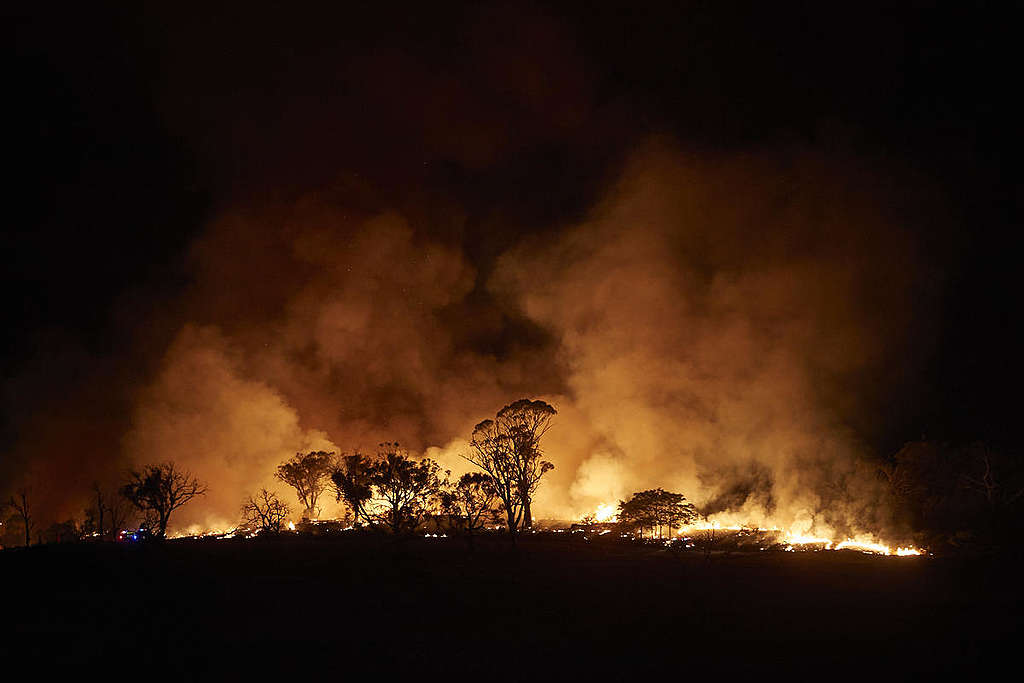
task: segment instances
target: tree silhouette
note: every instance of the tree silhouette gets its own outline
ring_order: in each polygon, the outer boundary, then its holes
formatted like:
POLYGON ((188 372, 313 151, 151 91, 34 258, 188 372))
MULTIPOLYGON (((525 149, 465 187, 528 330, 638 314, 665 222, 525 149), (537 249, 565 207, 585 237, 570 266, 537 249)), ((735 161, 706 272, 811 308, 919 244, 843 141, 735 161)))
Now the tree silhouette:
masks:
POLYGON ((263 487, 258 493, 248 498, 242 506, 243 521, 246 525, 258 528, 261 533, 280 533, 282 524, 290 512, 289 506, 278 498, 275 493, 269 491, 263 487))
POLYGON ((16 513, 23 526, 26 547, 30 546, 31 533, 34 527, 34 522, 28 497, 29 490, 24 487, 17 491, 16 495, 10 498, 9 505, 16 513))
POLYGON ((490 476, 494 484, 496 493, 505 508, 507 525, 513 540, 521 527, 525 529, 532 526, 532 498, 544 474, 554 468, 554 464, 541 459, 540 440, 549 428, 556 410, 544 401, 522 399, 506 406, 498 412, 495 419, 482 421, 474 429, 470 444, 473 450, 466 458, 490 476))
POLYGON ((482 472, 464 473, 454 485, 441 492, 439 497, 442 512, 448 519, 450 528, 458 532, 465 532, 472 543, 473 533, 488 523, 493 523, 500 517, 500 511, 496 505, 499 501, 494 483, 490 476, 482 472))
POLYGON ((694 521, 697 516, 696 508, 688 502, 683 494, 667 492, 660 488, 634 493, 628 501, 620 501, 618 511, 619 523, 622 528, 630 530, 639 530, 642 536, 644 528, 649 528, 661 537, 663 529, 668 529, 669 533, 674 529, 694 521))
POLYGON ((94 495, 95 505, 88 508, 85 512, 85 521, 83 529, 84 533, 89 534, 95 533, 100 539, 104 538, 106 529, 105 524, 107 520, 107 506, 103 492, 98 483, 94 482, 92 486, 92 490, 94 495))
POLYGON ((127 504, 124 499, 114 496, 110 500, 107 510, 109 518, 109 532, 107 536, 108 540, 116 540, 119 532, 125 525, 130 516, 131 510, 131 505, 127 504))
POLYGON ((963 473, 960 478, 962 487, 980 497, 990 511, 1001 513, 1008 510, 1024 498, 1024 471, 1017 458, 1010 458, 994 450, 986 443, 976 443, 967 449, 963 473))
POLYGON ((94 482, 92 486, 94 504, 85 511, 86 522, 83 531, 89 533, 95 532, 100 539, 112 539, 116 537, 119 528, 124 522, 127 516, 126 506, 124 500, 116 496, 108 495, 98 483, 94 482))
POLYGON ((140 471, 130 471, 129 482, 121 486, 121 494, 133 505, 142 512, 149 527, 155 538, 160 539, 164 538, 171 513, 184 505, 197 496, 205 494, 207 489, 190 472, 177 469, 173 461, 154 465, 147 465, 140 471))
POLYGON ((373 473, 374 465, 373 461, 357 451, 350 455, 342 455, 336 462, 332 470, 330 478, 334 489, 337 501, 344 501, 353 513, 355 524, 359 525, 361 520, 367 524, 371 523, 370 516, 365 507, 373 497, 373 473))
POLYGON ((981 443, 959 446, 947 443, 921 441, 907 443, 879 469, 888 484, 893 503, 894 519, 908 524, 917 543, 933 548, 998 547, 1006 543, 1013 544, 1024 529, 1024 471, 1020 459, 981 443))
POLYGON ((308 519, 314 519, 320 515, 317 503, 320 496, 327 484, 332 467, 334 453, 322 451, 314 451, 306 453, 297 453, 293 458, 278 466, 275 477, 295 489, 299 500, 304 507, 303 516, 308 519))
POLYGON ((430 508, 442 487, 439 465, 431 459, 415 460, 396 442, 386 442, 379 445, 377 460, 373 463, 371 479, 376 505, 371 517, 378 525, 387 528, 394 534, 414 531, 430 508))
POLYGON ((63 522, 55 522, 42 533, 43 537, 47 544, 76 542, 80 540, 82 533, 77 523, 73 520, 67 520, 63 522))

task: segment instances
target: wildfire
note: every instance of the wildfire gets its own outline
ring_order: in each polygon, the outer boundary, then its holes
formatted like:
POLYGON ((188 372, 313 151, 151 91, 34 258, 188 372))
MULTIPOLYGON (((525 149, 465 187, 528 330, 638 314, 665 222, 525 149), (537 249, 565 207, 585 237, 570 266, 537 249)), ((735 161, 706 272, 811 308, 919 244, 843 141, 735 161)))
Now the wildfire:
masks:
POLYGON ((828 538, 799 534, 785 534, 785 541, 790 545, 804 546, 805 545, 822 545, 826 550, 832 548, 832 540, 828 538))
POLYGON ((853 550, 871 554, 898 556, 918 556, 923 554, 922 550, 911 546, 892 548, 891 546, 869 537, 848 538, 838 543, 828 538, 800 535, 787 535, 785 539, 788 545, 786 550, 793 550, 795 546, 803 546, 820 545, 823 550, 853 550))
MULTIPOLYGON (((805 526, 801 531, 736 523, 732 520, 701 519, 680 528, 668 530, 667 540, 658 531, 658 538, 668 544, 681 541, 692 547, 691 537, 708 536, 708 532, 722 532, 723 536, 718 540, 724 540, 728 535, 737 533, 745 537, 751 534, 763 534, 759 549, 780 548, 788 552, 807 551, 835 551, 846 550, 878 555, 901 557, 926 555, 926 550, 912 546, 893 546, 883 542, 871 534, 863 534, 841 540, 825 535, 816 535, 807 531, 805 526)), ((169 534, 169 538, 196 538, 213 537, 219 539, 229 539, 244 533, 245 538, 253 538, 255 533, 245 533, 238 529, 223 530, 219 529, 201 531, 195 526, 181 532, 169 534)), ((610 524, 618 521, 617 507, 610 503, 599 504, 591 516, 594 522, 610 524)), ((425 538, 446 538, 448 534, 426 533, 425 538)), ((296 524, 290 520, 285 526, 290 531, 296 531, 296 524)), ((609 534, 612 530, 605 527, 597 535, 609 534)), ((624 533, 622 537, 633 537, 633 533, 624 533)), ((354 527, 348 526, 340 530, 348 530, 354 527)), ((558 533, 566 529, 553 529, 558 533)), ((493 528, 500 530, 500 525, 493 528)))
POLYGON ((602 503, 597 508, 594 513, 594 517, 597 522, 613 522, 617 520, 617 508, 614 504, 602 503))
MULTIPOLYGON (((687 543, 686 547, 694 547, 689 542, 692 536, 700 535, 707 542, 714 538, 708 532, 722 532, 722 536, 717 540, 729 545, 726 538, 738 533, 744 538, 760 535, 760 550, 766 550, 773 546, 789 552, 806 551, 835 551, 846 550, 878 555, 903 557, 925 555, 925 550, 911 546, 896 546, 883 542, 874 534, 862 534, 852 537, 830 535, 827 529, 810 529, 805 525, 787 530, 776 526, 763 527, 755 524, 741 523, 734 519, 714 519, 702 518, 682 527, 652 530, 652 536, 670 543, 674 540, 687 543)), ((601 503, 593 512, 583 518, 584 522, 608 524, 618 522, 617 506, 611 503, 601 503)), ((645 538, 642 532, 627 531, 621 535, 627 538, 645 538)), ((609 533, 610 529, 601 530, 597 535, 609 533)))
POLYGON ((875 542, 852 540, 854 539, 847 539, 837 544, 835 549, 839 550, 846 549, 858 550, 862 552, 888 555, 893 554, 890 547, 884 544, 875 542))
MULTIPOLYGON (((719 530, 738 531, 748 528, 740 525, 724 525, 718 520, 711 521, 705 520, 701 520, 681 528, 678 533, 682 535, 687 532, 698 531, 719 530)), ((778 531, 773 528, 772 531, 778 531)))
POLYGON ((814 535, 803 532, 786 532, 778 528, 766 528, 733 524, 724 526, 719 520, 702 520, 678 529, 678 536, 683 537, 695 532, 711 531, 746 531, 773 534, 779 542, 785 544, 784 550, 791 552, 799 550, 852 550, 870 554, 893 556, 919 556, 924 554, 924 550, 911 546, 901 546, 894 548, 869 535, 862 535, 837 542, 831 537, 814 535))

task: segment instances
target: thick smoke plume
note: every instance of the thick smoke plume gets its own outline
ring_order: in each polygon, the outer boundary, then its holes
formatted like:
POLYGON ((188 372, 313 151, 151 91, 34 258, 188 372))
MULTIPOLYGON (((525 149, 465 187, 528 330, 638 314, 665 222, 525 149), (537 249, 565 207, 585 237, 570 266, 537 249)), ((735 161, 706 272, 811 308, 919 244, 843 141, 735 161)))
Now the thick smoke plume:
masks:
MULTIPOLYGON (((176 459, 210 484, 208 497, 183 514, 186 521, 221 526, 235 515, 244 496, 270 482, 276 465, 300 450, 371 451, 382 440, 397 440, 417 451, 468 435, 474 423, 520 392, 529 391, 527 380, 538 376, 533 360, 508 351, 504 362, 457 346, 462 335, 489 326, 488 314, 473 315, 464 302, 474 285, 475 273, 458 250, 417 237, 403 217, 389 213, 357 218, 319 199, 307 199, 273 217, 233 214, 216 223, 194 252, 200 277, 192 305, 197 322, 186 325, 172 344, 156 382, 140 395, 133 427, 124 443, 133 462, 176 459)), ((454 451, 440 458, 447 466, 464 466, 454 451)))
POLYGON ((240 377, 239 361, 227 342, 215 329, 186 326, 168 351, 164 367, 156 381, 143 394, 136 412, 133 430, 126 436, 125 447, 138 463, 173 461, 210 484, 211 500, 202 500, 181 510, 174 521, 180 527, 232 529, 237 523, 241 500, 256 488, 266 486, 289 501, 294 495, 272 477, 284 454, 301 450, 334 450, 334 446, 321 431, 301 429, 296 412, 266 383, 240 377))
POLYGON ((198 283, 186 307, 192 318, 169 347, 158 377, 139 396, 125 448, 133 462, 175 459, 209 482, 211 494, 176 522, 213 525, 234 519, 243 497, 272 481, 274 465, 301 449, 371 450, 378 441, 396 440, 458 472, 469 467, 459 456, 474 424, 521 395, 546 399, 560 410, 544 447, 556 467, 540 490, 535 515, 572 518, 642 488, 660 486, 683 492, 717 518, 837 534, 879 530, 889 522, 857 430, 879 404, 872 383, 910 355, 902 331, 929 318, 922 259, 904 227, 899 188, 887 188, 868 165, 794 150, 718 158, 688 154, 664 140, 653 140, 637 152, 583 222, 522 240, 502 255, 491 272, 476 270, 457 240, 437 238, 398 212, 353 211, 340 196, 318 193, 284 206, 257 206, 226 212, 194 249, 198 283), (528 342, 508 333, 510 319, 535 330, 528 342))
POLYGON ((918 285, 924 267, 897 214, 886 208, 893 197, 864 165, 832 165, 817 156, 795 152, 713 159, 688 156, 664 144, 654 143, 635 157, 612 192, 594 210, 589 220, 551 241, 537 240, 505 255, 492 285, 558 338, 575 418, 552 436, 552 442, 567 438, 567 430, 590 438, 549 445, 572 453, 568 489, 548 489, 546 500, 565 502, 571 510, 622 497, 635 490, 658 486, 683 491, 710 514, 724 520, 830 534, 879 529, 887 523, 879 485, 852 428, 867 408, 854 397, 876 400, 870 385, 893 366, 912 358, 901 331, 919 323, 928 299, 918 285))

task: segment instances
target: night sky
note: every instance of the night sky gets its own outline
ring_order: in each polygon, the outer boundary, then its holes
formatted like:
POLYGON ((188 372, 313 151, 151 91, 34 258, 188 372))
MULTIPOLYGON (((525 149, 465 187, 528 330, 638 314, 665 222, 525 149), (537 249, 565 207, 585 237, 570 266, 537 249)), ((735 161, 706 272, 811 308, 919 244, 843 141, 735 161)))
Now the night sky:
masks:
MULTIPOLYGON (((37 461, 61 463, 70 482, 131 462, 124 437, 145 422, 154 379, 178 357, 167 351, 188 325, 214 327, 237 348, 239 377, 272 385, 294 409, 302 429, 322 429, 337 444, 350 426, 383 423, 415 446, 444 445, 466 416, 431 423, 429 389, 410 390, 397 379, 353 390, 351 357, 321 369, 313 342, 298 341, 279 357, 311 372, 331 396, 362 392, 363 399, 330 418, 317 400, 271 372, 280 365, 258 356, 305 298, 334 290, 313 271, 334 266, 314 258, 279 261, 273 255, 308 243, 295 221, 326 215, 361 225, 384 212, 403 216, 411 253, 436 247, 473 271, 451 286, 458 300, 422 298, 451 352, 426 369, 432 387, 470 367, 497 366, 494 391, 464 410, 493 414, 492 396, 579 394, 572 355, 548 309, 538 316, 500 286, 503 257, 557 241, 588 220, 650 140, 703 169, 715 206, 748 205, 723 179, 785 176, 787 168, 824 168, 820 204, 842 206, 847 186, 901 232, 872 227, 851 257, 898 274, 908 252, 907 279, 892 275, 894 305, 881 284, 850 307, 871 324, 870 336, 892 351, 866 371, 842 367, 829 374, 828 403, 828 421, 879 458, 922 436, 961 443, 981 439, 1015 451, 1022 363, 1016 328, 1022 186, 1017 25, 999 3, 940 10, 925 6, 820 8, 818 3, 580 3, 548 8, 508 3, 474 8, 438 4, 336 3, 327 11, 258 2, 211 8, 123 4, 5 9, 8 173, 2 254, 6 317, 2 359, 2 475, 11 482, 37 461)), ((688 273, 713 273, 759 256, 723 246, 728 256, 687 256, 688 273)), ((841 236, 824 234, 810 247, 795 227, 785 252, 830 253, 841 236)), ((419 295, 401 260, 392 265, 406 303, 419 295)), ((349 233, 328 226, 320 236, 332 245, 349 233)), ((538 273, 560 274, 557 254, 538 273)), ((763 227, 750 223, 752 250, 763 227)))

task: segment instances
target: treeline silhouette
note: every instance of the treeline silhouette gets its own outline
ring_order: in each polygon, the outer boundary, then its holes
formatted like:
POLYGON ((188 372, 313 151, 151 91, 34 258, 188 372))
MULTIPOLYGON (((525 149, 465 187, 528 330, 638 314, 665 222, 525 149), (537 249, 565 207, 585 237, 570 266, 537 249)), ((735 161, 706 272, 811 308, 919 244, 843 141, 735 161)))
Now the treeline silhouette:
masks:
POLYGON ((1019 456, 996 450, 983 443, 960 446, 924 440, 906 444, 879 469, 880 476, 888 483, 894 523, 903 525, 911 531, 916 543, 935 552, 991 552, 1011 550, 1019 555, 1021 534, 1024 530, 1024 469, 1019 456))
MULTIPOLYGON (((555 466, 544 458, 541 443, 557 411, 545 401, 522 399, 509 404, 474 428, 465 458, 476 469, 456 478, 430 458, 415 458, 397 442, 382 442, 373 454, 315 451, 297 454, 277 467, 274 476, 294 490, 297 508, 264 487, 241 502, 239 524, 233 533, 251 536, 281 533, 294 512, 299 530, 317 527, 324 495, 332 496, 347 511, 335 528, 353 527, 400 536, 426 531, 463 536, 471 544, 480 532, 500 530, 513 541, 533 527, 532 502, 544 475, 555 466)), ((894 529, 934 553, 1019 551, 1017 541, 1024 530, 1024 469, 1018 459, 979 443, 964 448, 923 440, 907 444, 878 468, 878 476, 887 483, 894 529)), ((82 521, 70 520, 39 528, 30 488, 22 487, 0 505, 0 543, 3 547, 81 541, 164 540, 173 513, 207 491, 206 484, 171 461, 130 471, 121 487, 110 491, 94 483, 82 521)), ((618 505, 616 524, 599 525, 632 536, 660 538, 699 518, 699 510, 682 495, 659 488, 636 492, 618 505)), ((709 549, 721 540, 697 535, 698 545, 709 549)), ((579 527, 591 529, 598 520, 588 515, 579 527)))
MULTIPOLYGON (((479 470, 454 479, 431 458, 415 459, 397 442, 382 442, 373 456, 358 452, 338 454, 320 451, 300 453, 277 468, 276 477, 293 488, 302 507, 302 519, 308 521, 319 518, 321 496, 329 487, 337 501, 345 504, 353 526, 381 530, 396 535, 412 533, 429 521, 437 528, 471 536, 486 526, 496 526, 501 521, 513 542, 521 532, 532 528, 532 501, 544 475, 555 467, 542 457, 541 440, 550 427, 557 410, 541 400, 521 399, 502 408, 494 417, 475 426, 465 458, 479 470)), ((281 530, 263 513, 270 508, 287 511, 287 504, 261 490, 261 500, 250 498, 246 505, 246 520, 263 532, 281 530)))
MULTIPOLYGON (((278 466, 274 476, 294 489, 301 508, 300 525, 319 519, 321 497, 329 487, 336 500, 345 504, 351 525, 400 535, 414 532, 426 522, 469 536, 503 520, 512 539, 532 526, 531 504, 542 477, 555 466, 543 459, 540 443, 557 411, 543 400, 520 399, 502 408, 494 418, 479 423, 473 431, 470 452, 463 456, 480 470, 451 480, 450 474, 429 458, 416 459, 397 442, 382 442, 374 455, 317 451, 298 454, 278 466)), ((70 520, 39 529, 29 487, 21 488, 3 504, 0 536, 3 546, 69 542, 90 539, 104 541, 124 540, 129 521, 140 523, 129 535, 130 540, 164 540, 174 512, 208 491, 206 483, 171 461, 130 470, 124 483, 115 492, 93 484, 92 501, 81 522, 70 520)), ((264 488, 243 500, 238 530, 249 533, 279 533, 293 509, 276 494, 264 488)))

